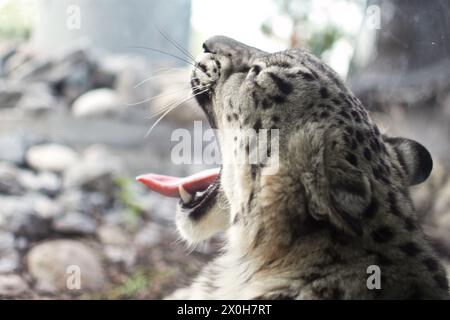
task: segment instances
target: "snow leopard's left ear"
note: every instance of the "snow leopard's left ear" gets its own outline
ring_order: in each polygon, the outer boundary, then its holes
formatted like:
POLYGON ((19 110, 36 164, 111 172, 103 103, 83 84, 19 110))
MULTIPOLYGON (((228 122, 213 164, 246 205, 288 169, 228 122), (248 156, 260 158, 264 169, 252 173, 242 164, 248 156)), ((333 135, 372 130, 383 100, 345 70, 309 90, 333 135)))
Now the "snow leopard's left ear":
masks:
POLYGON ((405 138, 397 137, 389 137, 383 136, 383 140, 392 146, 394 153, 392 157, 397 159, 403 172, 405 177, 407 177, 407 181, 408 185, 416 185, 426 180, 429 176, 433 167, 433 163, 431 155, 425 147, 416 141, 405 138))

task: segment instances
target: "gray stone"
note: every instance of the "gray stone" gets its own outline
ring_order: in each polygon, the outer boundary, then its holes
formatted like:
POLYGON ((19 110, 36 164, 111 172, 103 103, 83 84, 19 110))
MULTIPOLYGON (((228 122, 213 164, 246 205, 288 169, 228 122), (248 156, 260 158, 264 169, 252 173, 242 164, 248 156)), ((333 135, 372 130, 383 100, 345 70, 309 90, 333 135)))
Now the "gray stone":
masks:
POLYGON ((36 173, 29 171, 22 170, 17 178, 20 183, 22 187, 28 190, 39 192, 51 196, 55 196, 60 192, 62 184, 61 180, 58 175, 52 172, 45 171, 36 173))
POLYGON ((8 275, 0 275, 0 297, 7 298, 16 298, 22 295, 26 294, 29 289, 27 284, 21 276, 14 274, 10 274, 8 275))
POLYGON ((90 192, 81 190, 76 188, 72 188, 64 191, 57 199, 56 202, 62 207, 64 212, 79 212, 90 215, 93 215, 97 213, 103 213, 105 209, 109 208, 110 204, 112 200, 104 194, 100 192, 90 192))
POLYGON ((97 235, 99 239, 103 244, 117 246, 125 246, 130 243, 130 239, 129 237, 120 227, 112 225, 103 225, 99 227, 97 231, 97 235))
POLYGON ((124 267, 131 268, 135 264, 137 256, 137 251, 133 248, 120 246, 106 245, 103 249, 105 255, 108 260, 113 263, 122 264, 126 266, 124 267))
POLYGON ((0 227, 13 233, 18 236, 23 236, 27 238, 35 239, 43 237, 47 235, 50 229, 49 221, 38 214, 35 209, 36 197, 32 195, 30 196, 17 197, 15 196, 0 196, 0 208, 3 208, 0 212, 0 227))
POLYGON ((135 245, 138 247, 142 249, 146 249, 151 248, 159 244, 161 240, 161 238, 162 232, 161 227, 154 223, 147 223, 136 235, 134 241, 135 245))
POLYGON ((112 194, 115 185, 114 180, 118 172, 121 172, 122 165, 119 159, 112 154, 104 147, 100 145, 93 145, 86 149, 83 155, 83 159, 70 168, 64 175, 64 187, 69 188, 80 187, 90 191, 96 191, 103 192, 108 195, 112 194))
POLYGON ((61 205, 42 193, 30 193, 26 195, 25 200, 33 204, 34 211, 37 217, 43 220, 50 220, 61 215, 63 213, 63 209, 61 205))
POLYGON ((53 221, 53 229, 57 232, 61 233, 74 234, 91 235, 95 233, 96 228, 96 224, 95 220, 84 214, 77 212, 69 212, 64 215, 58 218, 53 221))
POLYGON ((0 161, 6 161, 11 162, 15 164, 23 164, 25 159, 26 147, 25 142, 24 144, 23 138, 17 135, 9 135, 0 137, 0 161))
POLYGON ((27 111, 34 112, 42 112, 50 110, 56 106, 57 102, 55 96, 52 94, 50 89, 47 84, 38 82, 29 85, 20 99, 17 103, 16 107, 27 111))
POLYGON ((22 195, 25 190, 19 181, 18 182, 19 171, 16 167, 8 163, 0 162, 0 194, 13 195, 22 195))
POLYGON ((144 193, 139 193, 135 195, 135 199, 139 206, 143 209, 144 215, 151 219, 160 223, 165 224, 172 223, 176 210, 176 205, 178 200, 174 198, 165 197, 153 192, 147 191, 144 193))
POLYGON ((75 117, 82 117, 103 116, 115 113, 120 111, 124 109, 124 104, 121 100, 118 95, 114 90, 107 88, 102 88, 96 89, 86 92, 75 100, 72 106, 72 111, 75 117))
POLYGON ((65 170, 76 163, 78 160, 78 154, 70 148, 66 146, 57 144, 44 144, 40 145, 37 145, 30 148, 27 153, 26 156, 27 163, 33 168, 37 170, 44 171, 53 171, 60 172, 65 170))
POLYGON ((18 102, 21 98, 23 94, 24 89, 22 86, 18 85, 12 85, 8 83, 0 83, 0 109, 3 108, 11 108, 15 107, 18 102))
POLYGON ((15 241, 14 236, 12 233, 0 230, 0 274, 5 273, 10 273, 15 271, 19 268, 20 258, 18 253, 15 247, 15 241))
POLYGON ((70 291, 77 290, 70 286, 71 282, 76 276, 80 275, 80 291, 101 290, 105 283, 104 270, 98 254, 90 248, 81 242, 69 240, 52 240, 40 244, 31 249, 26 258, 29 273, 36 280, 36 288, 41 291, 49 292, 62 291, 70 291))

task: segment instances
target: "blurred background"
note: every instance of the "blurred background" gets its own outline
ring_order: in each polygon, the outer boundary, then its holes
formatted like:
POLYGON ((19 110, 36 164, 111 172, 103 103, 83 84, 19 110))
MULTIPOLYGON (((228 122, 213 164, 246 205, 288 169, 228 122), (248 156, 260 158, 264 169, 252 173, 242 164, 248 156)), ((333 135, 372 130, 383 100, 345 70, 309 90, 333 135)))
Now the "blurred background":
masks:
POLYGON ((292 47, 306 47, 333 67, 346 81, 385 132, 414 139, 425 145, 433 154, 435 165, 432 175, 424 184, 412 188, 412 193, 424 230, 448 267, 450 259, 450 3, 446 0, 314 0, 168 0, 0 0, 0 297, 26 299, 158 299, 187 283, 206 261, 216 254, 219 241, 214 239, 195 248, 188 248, 178 240, 173 221, 176 202, 146 190, 133 179, 137 174, 152 172, 180 176, 198 171, 204 165, 176 165, 171 160, 171 133, 177 128, 193 129, 195 119, 203 122, 203 129, 209 126, 193 100, 189 98, 189 76, 193 61, 186 51, 195 57, 200 53, 202 41, 213 35, 222 34, 267 51, 277 51, 292 47), (177 106, 150 131, 162 111, 177 106))

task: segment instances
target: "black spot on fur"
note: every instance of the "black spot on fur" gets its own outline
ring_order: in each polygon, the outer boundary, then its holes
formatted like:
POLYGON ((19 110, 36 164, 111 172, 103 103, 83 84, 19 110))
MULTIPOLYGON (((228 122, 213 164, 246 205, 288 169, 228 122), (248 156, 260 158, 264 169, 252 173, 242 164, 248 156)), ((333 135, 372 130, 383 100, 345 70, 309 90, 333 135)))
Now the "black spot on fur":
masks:
POLYGON ((372 139, 370 142, 370 147, 373 152, 375 152, 375 153, 380 151, 380 147, 379 143, 377 139, 372 139))
POLYGON ((255 123, 253 127, 253 128, 256 132, 257 134, 258 132, 262 127, 261 119, 259 118, 258 118, 255 123))
POLYGON ((346 111, 342 110, 339 112, 339 116, 340 115, 345 118, 349 120, 351 120, 350 116, 346 111))
POLYGON ((235 121, 236 121, 240 118, 239 117, 237 113, 233 113, 232 115, 235 121))
POLYGON ((230 122, 232 121, 230 120, 232 120, 230 115, 228 113, 226 116, 227 121, 230 122))
POLYGON ((410 256, 414 256, 418 254, 421 250, 416 243, 412 242, 408 242, 404 244, 399 246, 400 249, 408 255, 410 256))
POLYGON ((321 87, 321 90, 320 88, 319 93, 322 99, 325 99, 329 97, 329 93, 326 87, 321 87))
POLYGON ((358 144, 356 140, 354 139, 352 139, 351 144, 350 146, 352 150, 356 150, 358 148, 358 144))
POLYGON ((407 231, 413 231, 417 229, 417 226, 414 220, 410 217, 405 217, 404 223, 405 221, 405 227, 407 231))
POLYGON ((326 111, 324 111, 320 113, 320 117, 323 119, 327 118, 331 115, 326 111))
POLYGON ((377 126, 375 124, 374 126, 374 131, 377 136, 381 135, 380 134, 380 132, 377 126))
POLYGON ((388 193, 388 199, 390 206, 390 212, 396 216, 401 216, 402 214, 397 204, 397 200, 395 194, 391 191, 389 192, 388 193))
POLYGON ((275 115, 273 115, 271 119, 272 119, 273 122, 278 122, 280 120, 279 116, 275 115))
POLYGON ((251 164, 251 176, 252 180, 255 180, 256 178, 258 167, 256 164, 251 164))
POLYGON ((280 91, 286 95, 291 93, 293 89, 293 85, 287 81, 279 77, 273 73, 272 72, 268 72, 268 74, 280 91))
POLYGON ((355 134, 355 136, 358 142, 361 143, 364 141, 364 137, 361 131, 357 130, 355 134))
POLYGON ((354 154, 350 153, 349 152, 345 158, 349 163, 356 167, 357 167, 357 158, 354 154))
POLYGON ((273 101, 277 104, 281 104, 285 102, 286 101, 285 97, 284 97, 280 95, 276 95, 272 97, 271 97, 273 101))
POLYGON ((367 148, 365 148, 363 153, 365 158, 369 161, 371 161, 372 157, 370 150, 367 148))
POLYGON ((252 94, 252 98, 254 102, 255 108, 258 108, 259 104, 259 100, 255 91, 253 91, 252 94))
POLYGON ((424 264, 430 272, 434 272, 438 270, 439 265, 437 260, 431 257, 428 257, 423 260, 423 262, 424 264))
POLYGON ((345 129, 346 133, 350 135, 353 135, 354 131, 352 127, 347 126, 345 129))
POLYGON ((267 109, 271 107, 271 106, 270 102, 266 99, 263 99, 261 104, 263 109, 267 109))
POLYGON ((314 107, 314 103, 313 102, 309 102, 311 103, 308 103, 306 107, 304 108, 309 109, 310 109, 314 107))
POLYGON ((376 214, 378 210, 379 206, 378 201, 374 198, 376 197, 372 197, 370 205, 369 205, 363 213, 363 216, 369 219, 373 218, 376 214))
POLYGON ((372 237, 375 242, 380 243, 385 243, 393 239, 394 238, 394 234, 392 230, 387 226, 382 226, 372 232, 372 237))
POLYGON ((341 105, 341 101, 339 99, 333 98, 331 101, 336 105, 338 106, 341 105))

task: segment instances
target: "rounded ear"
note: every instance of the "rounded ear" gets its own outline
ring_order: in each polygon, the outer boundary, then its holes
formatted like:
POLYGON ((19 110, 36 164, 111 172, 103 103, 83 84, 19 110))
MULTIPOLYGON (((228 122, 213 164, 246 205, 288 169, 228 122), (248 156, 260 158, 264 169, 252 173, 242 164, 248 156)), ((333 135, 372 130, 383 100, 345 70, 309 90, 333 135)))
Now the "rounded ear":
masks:
POLYGON ((418 184, 426 180, 429 176, 433 167, 433 161, 430 153, 425 147, 416 141, 405 138, 396 137, 392 138, 388 136, 383 139, 392 146, 396 154, 398 160, 405 174, 408 178, 408 184, 413 185, 418 184))

